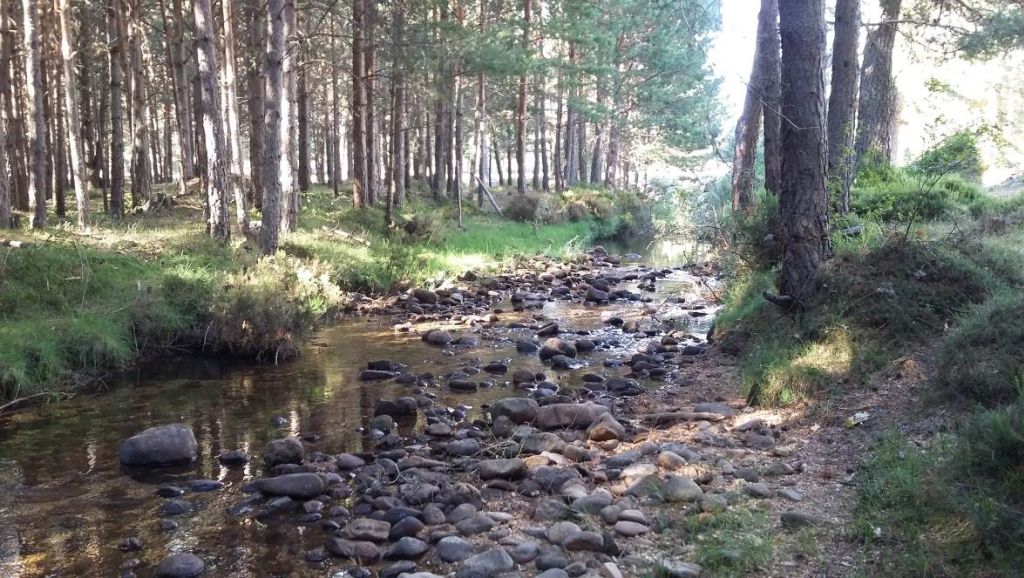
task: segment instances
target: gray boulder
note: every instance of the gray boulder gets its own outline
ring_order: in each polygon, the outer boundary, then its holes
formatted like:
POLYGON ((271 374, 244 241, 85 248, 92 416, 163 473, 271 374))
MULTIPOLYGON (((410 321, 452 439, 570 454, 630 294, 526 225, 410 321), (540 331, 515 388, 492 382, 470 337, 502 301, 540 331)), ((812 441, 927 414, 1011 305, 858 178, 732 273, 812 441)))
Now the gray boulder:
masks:
POLYGON ((119 452, 120 463, 132 466, 143 466, 168 464, 192 461, 197 457, 198 444, 190 427, 180 424, 169 424, 150 428, 120 443, 119 452))
POLYGON ((318 473, 293 473, 274 477, 254 480, 252 485, 262 493, 275 496, 285 496, 298 499, 311 499, 324 493, 327 488, 325 481, 318 473))

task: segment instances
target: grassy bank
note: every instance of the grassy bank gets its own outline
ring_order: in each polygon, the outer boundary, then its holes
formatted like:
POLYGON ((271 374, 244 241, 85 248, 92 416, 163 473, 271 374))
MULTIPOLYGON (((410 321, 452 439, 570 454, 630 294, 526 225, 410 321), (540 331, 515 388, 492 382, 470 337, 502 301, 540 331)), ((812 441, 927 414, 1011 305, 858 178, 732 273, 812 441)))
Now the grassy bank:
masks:
POLYGON ((171 209, 130 216, 117 224, 101 218, 87 235, 65 225, 38 232, 24 230, 5 232, 5 238, 23 242, 21 248, 0 247, 0 401, 57 390, 93 379, 97 373, 126 366, 142 355, 177 349, 275 360, 290 357, 317 322, 345 308, 353 292, 377 294, 415 285, 439 285, 469 269, 486 270, 506 266, 519 255, 545 254, 555 256, 576 252, 614 225, 586 214, 573 219, 549 218, 544 222, 517 222, 484 213, 467 204, 461 229, 452 208, 415 202, 401 211, 398 228, 385 229, 383 213, 375 208, 353 210, 345 197, 335 198, 328 190, 317 189, 304 196, 298 232, 285 236, 279 254, 261 259, 252 239, 236 239, 225 247, 205 237, 200 206, 196 197, 179 198, 171 209))
POLYGON ((854 191, 854 215, 833 225, 834 255, 823 270, 820 289, 801 311, 787 314, 763 299, 761 292, 774 289, 778 248, 760 242, 771 229, 770 207, 756 219, 737 225, 734 237, 749 244, 734 265, 735 278, 716 326, 723 348, 740 356, 744 386, 752 403, 770 406, 806 404, 812 412, 825 409, 842 393, 870 387, 903 357, 914 353, 929 361, 921 401, 941 413, 951 405, 962 418, 956 432, 912 440, 894 429, 869 455, 858 474, 859 496, 852 533, 864 543, 865 575, 917 576, 1016 575, 1024 560, 1024 367, 1020 351, 1024 336, 1024 195, 1001 200, 986 196, 970 179, 972 172, 941 171, 936 178, 921 168, 941 155, 927 153, 908 169, 869 165, 854 191))

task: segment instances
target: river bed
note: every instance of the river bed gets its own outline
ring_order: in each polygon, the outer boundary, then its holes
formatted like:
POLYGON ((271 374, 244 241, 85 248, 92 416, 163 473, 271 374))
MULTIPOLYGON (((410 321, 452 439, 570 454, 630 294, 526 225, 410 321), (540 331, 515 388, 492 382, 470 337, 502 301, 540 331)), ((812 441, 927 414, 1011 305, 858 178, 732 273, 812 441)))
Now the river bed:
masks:
MULTIPOLYGON (((0 419, 0 577, 116 576, 128 566, 143 577, 170 552, 187 550, 201 554, 209 576, 329 576, 351 565, 339 560, 316 566, 303 563, 303 553, 323 545, 324 534, 318 527, 227 515, 227 509, 242 498, 242 485, 265 474, 257 458, 240 468, 223 467, 216 458, 222 451, 239 449, 257 457, 265 442, 282 437, 304 437, 307 451, 333 454, 370 450, 366 429, 377 401, 407 392, 409 386, 358 379, 368 360, 387 359, 408 365, 411 371, 443 375, 463 366, 510 359, 510 374, 490 377, 495 385, 465 394, 437 384, 426 391, 436 402, 476 418, 482 405, 508 395, 523 395, 511 386, 511 370, 523 368, 544 373, 563 388, 582 385, 582 374, 623 375, 628 368, 604 367, 604 359, 626 359, 650 338, 643 334, 627 334, 605 322, 614 315, 627 320, 656 318, 690 335, 703 336, 715 313, 701 280, 685 269, 675 269, 640 301, 619 300, 603 306, 553 300, 536 309, 513 313, 511 302, 497 304, 501 321, 481 328, 458 327, 457 331, 479 337, 479 346, 454 350, 435 348, 421 341, 419 333, 434 325, 416 325, 413 331, 396 331, 392 316, 349 318, 317 333, 296 360, 276 366, 194 357, 165 358, 113 379, 101 392, 24 410, 0 419), (199 443, 199 458, 188 467, 150 471, 127 470, 118 465, 118 442, 150 426, 182 421, 192 427, 199 443), (515 340, 533 336, 534 330, 507 325, 536 323, 537 317, 558 322, 563 327, 610 345, 584 357, 585 367, 555 373, 534 355, 517 354, 515 340), (170 533, 158 528, 158 509, 164 500, 154 493, 157 483, 180 483, 196 478, 218 480, 226 485, 218 491, 186 495, 198 505, 197 512, 178 518, 178 528, 170 533), (141 540, 142 550, 125 553, 117 547, 130 536, 141 540)), ((400 433, 412 435, 427 425, 421 412, 417 420, 400 422, 400 433)), ((614 269, 620 275, 638 270, 635 264, 614 269)), ((645 387, 658 387, 658 382, 645 381, 645 387)))

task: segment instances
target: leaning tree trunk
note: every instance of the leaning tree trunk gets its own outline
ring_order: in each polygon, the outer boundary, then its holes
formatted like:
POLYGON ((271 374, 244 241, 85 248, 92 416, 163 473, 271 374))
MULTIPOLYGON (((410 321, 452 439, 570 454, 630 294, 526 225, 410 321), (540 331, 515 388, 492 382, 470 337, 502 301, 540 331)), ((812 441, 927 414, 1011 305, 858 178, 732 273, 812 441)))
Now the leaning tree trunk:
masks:
POLYGON ((758 136, 760 132, 766 81, 769 74, 767 68, 766 53, 774 49, 772 39, 775 32, 775 25, 777 10, 776 0, 762 0, 758 20, 756 48, 742 112, 735 129, 735 143, 732 178, 732 209, 734 213, 749 216, 754 206, 754 165, 758 136))
POLYGON ((261 251, 267 255, 275 253, 279 244, 280 208, 282 192, 281 179, 282 162, 281 137, 282 101, 284 97, 283 63, 286 47, 283 9, 285 0, 268 0, 268 9, 267 51, 265 69, 266 86, 265 84, 264 140, 262 166, 262 176, 264 188, 261 229, 261 251))
POLYGON ((882 20, 880 24, 868 33, 861 70, 861 79, 856 136, 854 150, 855 154, 854 175, 868 152, 874 150, 881 154, 884 159, 891 159, 891 153, 886 124, 894 104, 892 74, 892 55, 895 42, 902 0, 881 0, 882 20))
POLYGON ((245 176, 243 171, 237 98, 233 3, 232 0, 222 0, 223 25, 222 29, 224 53, 223 79, 224 93, 222 97, 225 120, 224 131, 226 159, 229 173, 230 187, 234 194, 236 213, 236 222, 241 232, 249 230, 247 201, 243 185, 245 176))
POLYGON ((110 192, 109 213, 115 219, 121 219, 124 215, 124 124, 122 99, 123 69, 123 38, 120 32, 122 28, 119 4, 119 0, 108 0, 108 14, 107 37, 109 49, 111 142, 110 149, 110 192))
POLYGON ((35 0, 23 0, 23 33, 25 56, 26 87, 27 97, 28 136, 30 144, 30 164, 29 194, 33 207, 32 228, 45 228, 47 212, 46 197, 46 161, 47 157, 46 140, 47 127, 44 114, 45 100, 41 54, 42 50, 39 27, 39 18, 35 0))
POLYGON ((145 24, 141 13, 142 7, 141 0, 134 0, 129 3, 129 38, 131 79, 133 144, 131 167, 131 184, 132 206, 137 206, 150 199, 152 191, 151 170, 149 153, 150 145, 149 122, 149 107, 143 55, 143 45, 145 41, 145 24))
POLYGON ((193 7, 196 30, 196 54, 200 80, 201 103, 203 114, 203 133, 207 155, 207 166, 206 185, 209 210, 209 232, 213 238, 225 242, 230 239, 230 230, 228 212, 228 200, 230 196, 230 188, 227 176, 227 156, 217 90, 217 80, 218 70, 213 32, 214 28, 209 0, 194 0, 193 7))
MULTIPOLYGON (((71 161, 74 174, 74 183, 76 203, 77 222, 79 229, 84 230, 88 227, 88 175, 85 156, 83 150, 83 138, 78 105, 78 82, 75 77, 75 64, 73 48, 75 41, 72 25, 70 0, 59 0, 59 13, 61 33, 61 52, 63 60, 63 67, 65 106, 65 116, 67 123, 67 137, 70 144, 71 161)), ((5 171, 0 171, 0 176, 5 175, 5 171)))
POLYGON ((769 193, 777 195, 781 189, 781 165, 782 159, 781 134, 782 117, 780 113, 781 100, 780 39, 778 19, 778 0, 762 0, 763 4, 768 4, 770 30, 765 30, 765 34, 758 34, 758 49, 763 59, 763 99, 762 110, 765 171, 765 188, 769 193))
POLYGON ((779 199, 779 206, 784 252, 781 265, 779 288, 782 294, 790 297, 800 306, 815 290, 821 265, 830 255, 827 195, 825 169, 825 93, 823 73, 824 19, 824 0, 787 0, 780 3, 780 25, 782 45, 782 116, 788 120, 782 125, 782 188, 779 199))
POLYGON ((848 213, 850 206, 850 189, 852 174, 852 152, 859 73, 858 61, 858 50, 860 23, 860 0, 838 0, 835 17, 835 31, 832 60, 832 85, 829 99, 827 123, 827 173, 832 194, 836 195, 833 204, 841 213, 848 213))

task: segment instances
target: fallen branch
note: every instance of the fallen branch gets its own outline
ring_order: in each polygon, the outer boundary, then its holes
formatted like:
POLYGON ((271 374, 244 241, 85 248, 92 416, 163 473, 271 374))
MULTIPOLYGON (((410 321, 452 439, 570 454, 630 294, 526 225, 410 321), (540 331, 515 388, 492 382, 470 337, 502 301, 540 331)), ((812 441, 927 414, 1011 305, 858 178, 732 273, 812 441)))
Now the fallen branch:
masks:
POLYGON ((321 229, 326 232, 343 238, 347 240, 350 240, 368 247, 371 245, 370 241, 351 233, 338 229, 333 229, 325 226, 321 229))
POLYGON ((656 425, 665 425, 682 421, 711 421, 715 422, 724 420, 725 416, 716 413, 704 412, 682 411, 668 412, 658 413, 642 417, 644 422, 656 425))
POLYGON ((485 192, 487 197, 499 216, 503 216, 503 213, 500 207, 495 200, 491 193, 481 180, 479 176, 476 176, 476 179, 482 191, 485 192))
POLYGON ((15 399, 0 406, 0 414, 2 414, 5 410, 16 407, 33 399, 46 396, 51 396, 59 398, 65 396, 69 398, 73 396, 73 394, 69 392, 57 392, 45 391, 15 399))

